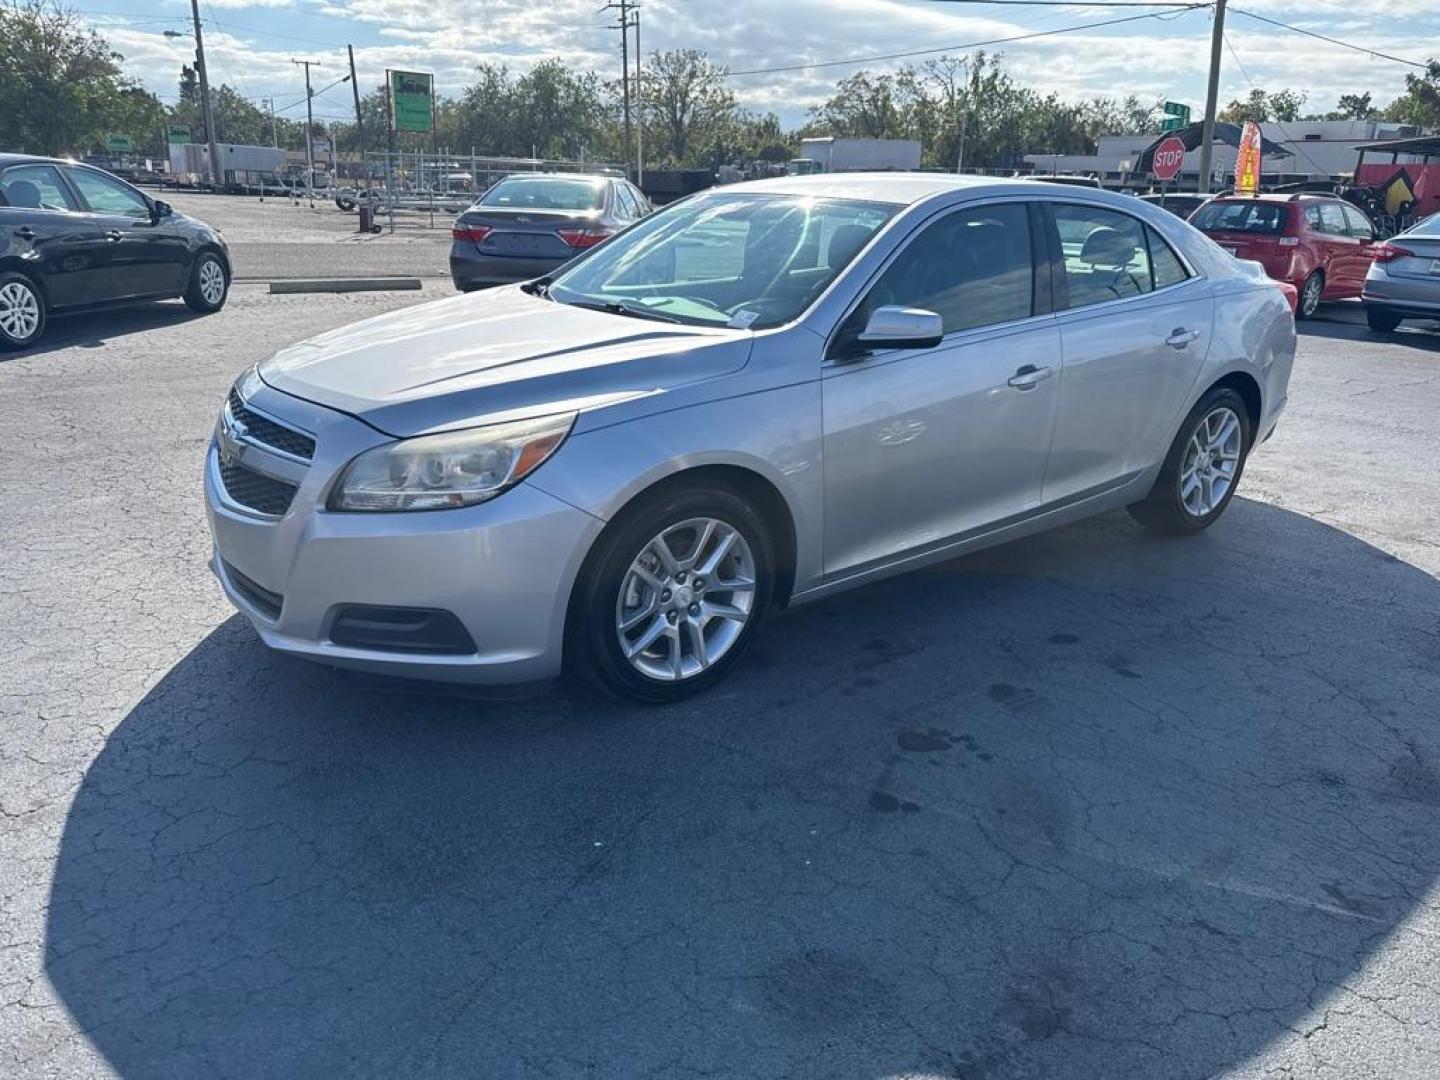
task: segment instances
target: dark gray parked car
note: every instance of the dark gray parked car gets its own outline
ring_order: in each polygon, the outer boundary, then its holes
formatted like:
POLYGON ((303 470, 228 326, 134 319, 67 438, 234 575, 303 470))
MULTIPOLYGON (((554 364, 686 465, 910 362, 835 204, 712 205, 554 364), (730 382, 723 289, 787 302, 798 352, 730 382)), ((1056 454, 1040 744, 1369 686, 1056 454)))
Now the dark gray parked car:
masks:
POLYGON ((485 286, 525 281, 548 273, 650 212, 650 206, 639 190, 623 178, 596 175, 531 173, 510 176, 491 187, 474 205, 459 216, 452 227, 451 273, 458 290, 467 291, 485 286))
POLYGON ((1424 319, 1440 321, 1440 213, 1423 220, 1408 230, 1374 247, 1362 295, 1370 328, 1383 332, 1393 330, 1405 319, 1424 319))

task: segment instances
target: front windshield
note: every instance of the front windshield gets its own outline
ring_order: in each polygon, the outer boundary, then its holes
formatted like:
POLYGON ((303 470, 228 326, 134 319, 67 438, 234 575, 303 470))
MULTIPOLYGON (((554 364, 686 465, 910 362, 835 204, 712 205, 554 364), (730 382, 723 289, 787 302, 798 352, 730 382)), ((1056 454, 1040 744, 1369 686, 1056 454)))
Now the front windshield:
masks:
POLYGON ((677 322, 759 329, 783 324, 804 311, 894 213, 895 206, 865 201, 791 196, 720 193, 693 198, 646 219, 558 275, 548 294, 557 301, 677 322))

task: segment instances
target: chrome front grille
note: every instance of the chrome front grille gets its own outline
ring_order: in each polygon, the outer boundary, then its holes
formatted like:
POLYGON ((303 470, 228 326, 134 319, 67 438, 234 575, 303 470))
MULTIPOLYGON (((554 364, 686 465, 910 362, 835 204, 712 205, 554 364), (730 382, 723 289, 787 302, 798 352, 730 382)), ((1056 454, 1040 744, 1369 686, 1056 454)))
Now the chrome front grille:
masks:
POLYGON ((247 439, 309 462, 314 457, 315 441, 311 436, 282 424, 249 408, 232 387, 227 398, 227 409, 230 415, 232 434, 238 439, 247 439))

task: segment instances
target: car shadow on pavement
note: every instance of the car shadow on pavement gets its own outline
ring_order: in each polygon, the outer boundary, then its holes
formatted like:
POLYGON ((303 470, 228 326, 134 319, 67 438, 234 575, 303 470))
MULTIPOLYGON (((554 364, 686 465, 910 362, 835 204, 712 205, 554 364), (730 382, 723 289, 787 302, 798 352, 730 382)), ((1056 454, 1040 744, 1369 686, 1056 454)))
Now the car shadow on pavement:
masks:
POLYGON ((268 653, 238 616, 212 631, 132 708, 86 773, 66 822, 49 905, 46 971, 71 1014, 120 1076, 723 1076, 1208 1077, 1324 1025, 1327 1004, 1398 938, 1435 931, 1425 901, 1440 854, 1440 742, 1432 718, 1440 687, 1437 578, 1335 528, 1266 504, 1238 500, 1225 521, 1200 538, 1158 542, 1117 513, 815 604, 774 619, 728 684, 688 704, 642 710, 558 693, 507 704, 374 693, 350 678, 268 653))
POLYGON ((0 352, 0 364, 10 360, 32 357, 73 347, 98 348, 119 337, 167 326, 177 326, 206 316, 191 310, 179 301, 155 301, 80 314, 51 316, 40 340, 28 349, 12 352, 0 352))

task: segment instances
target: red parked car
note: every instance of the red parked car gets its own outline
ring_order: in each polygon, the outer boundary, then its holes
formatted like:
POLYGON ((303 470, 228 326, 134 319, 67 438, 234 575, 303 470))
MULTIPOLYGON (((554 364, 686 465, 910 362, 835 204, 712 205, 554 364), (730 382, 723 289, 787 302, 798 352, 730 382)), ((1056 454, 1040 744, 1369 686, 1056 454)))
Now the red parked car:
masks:
POLYGON ((1312 316, 1321 301, 1360 296, 1378 234, 1365 212, 1339 198, 1321 195, 1297 194, 1217 197, 1195 211, 1188 221, 1236 257, 1261 262, 1269 276, 1298 289, 1297 319, 1312 316))

